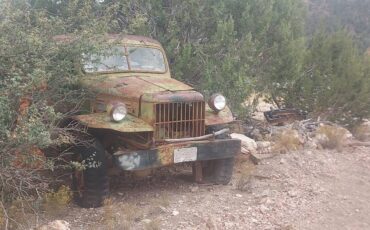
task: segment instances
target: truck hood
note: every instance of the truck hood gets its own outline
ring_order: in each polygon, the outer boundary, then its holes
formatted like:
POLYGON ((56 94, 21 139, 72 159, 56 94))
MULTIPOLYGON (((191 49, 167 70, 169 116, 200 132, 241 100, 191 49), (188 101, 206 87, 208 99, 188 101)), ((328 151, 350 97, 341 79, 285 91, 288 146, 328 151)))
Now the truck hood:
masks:
POLYGON ((120 97, 137 99, 146 94, 150 94, 160 92, 183 91, 192 90, 193 88, 181 82, 171 78, 160 76, 119 76, 99 75, 85 78, 82 82, 82 86, 99 94, 108 94, 114 96, 120 97))

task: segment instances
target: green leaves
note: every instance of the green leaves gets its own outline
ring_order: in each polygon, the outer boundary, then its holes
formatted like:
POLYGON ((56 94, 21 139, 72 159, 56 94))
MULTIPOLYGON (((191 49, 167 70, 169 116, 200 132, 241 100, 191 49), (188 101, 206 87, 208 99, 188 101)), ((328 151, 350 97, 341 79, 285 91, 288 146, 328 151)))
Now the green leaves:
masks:
POLYGON ((363 56, 359 54, 358 50, 349 34, 345 31, 340 31, 333 34, 327 34, 321 31, 315 35, 311 43, 311 46, 305 60, 306 72, 295 82, 296 92, 291 94, 291 96, 297 98, 290 101, 295 104, 317 114, 321 114, 335 121, 346 124, 350 124, 370 115, 370 96, 369 85, 370 81, 368 73, 366 73, 366 61, 363 56))
POLYGON ((74 60, 78 60, 81 54, 99 46, 99 40, 95 34, 103 34, 108 30, 107 22, 110 17, 98 15, 101 9, 96 8, 95 3, 75 0, 66 2, 46 1, 0 1, 1 10, 0 21, 0 39, 1 43, 0 52, 0 135, 2 142, 0 142, 0 154, 8 148, 16 146, 36 146, 44 148, 54 144, 50 137, 50 133, 55 127, 56 120, 60 119, 60 114, 54 111, 55 108, 59 109, 60 105, 70 105, 75 106, 80 103, 85 93, 75 88, 80 76, 79 70, 74 60), (77 38, 72 42, 56 42, 52 36, 72 32, 71 36, 77 38))

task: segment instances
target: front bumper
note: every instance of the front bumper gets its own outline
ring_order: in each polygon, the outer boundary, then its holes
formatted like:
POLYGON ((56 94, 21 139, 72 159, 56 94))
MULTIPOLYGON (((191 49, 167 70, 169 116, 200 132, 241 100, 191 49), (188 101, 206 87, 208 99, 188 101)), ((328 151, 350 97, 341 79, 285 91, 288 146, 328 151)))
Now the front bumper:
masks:
POLYGON ((230 158, 233 157, 241 151, 241 141, 236 139, 224 139, 220 140, 196 141, 164 145, 154 149, 133 151, 128 153, 118 152, 113 155, 114 160, 117 166, 124 170, 140 170, 170 165, 178 163, 210 160, 230 158))

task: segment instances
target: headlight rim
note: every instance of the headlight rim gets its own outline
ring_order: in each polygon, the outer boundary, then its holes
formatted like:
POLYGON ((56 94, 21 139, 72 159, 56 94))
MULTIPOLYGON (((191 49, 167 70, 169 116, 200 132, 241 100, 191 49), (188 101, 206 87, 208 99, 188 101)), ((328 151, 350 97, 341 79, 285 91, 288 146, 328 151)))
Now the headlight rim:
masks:
POLYGON ((111 120, 111 121, 116 122, 118 123, 123 121, 127 115, 127 107, 124 103, 120 102, 112 102, 114 103, 110 103, 108 113, 111 120), (114 113, 117 109, 121 109, 120 108, 124 111, 121 119, 116 119, 114 115, 114 113))
POLYGON ((209 107, 214 111, 218 113, 219 112, 225 109, 227 105, 227 100, 225 96, 220 93, 215 93, 209 98, 208 103, 209 107), (217 108, 215 104, 215 99, 219 96, 223 97, 224 101, 224 106, 221 108, 217 108))

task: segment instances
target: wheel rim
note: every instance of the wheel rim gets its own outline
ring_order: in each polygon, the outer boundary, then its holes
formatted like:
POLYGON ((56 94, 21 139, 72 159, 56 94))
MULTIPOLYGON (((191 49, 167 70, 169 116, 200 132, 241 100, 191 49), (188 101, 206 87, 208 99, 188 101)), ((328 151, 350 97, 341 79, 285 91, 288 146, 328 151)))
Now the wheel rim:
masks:
MULTIPOLYGON (((74 169, 73 175, 74 179, 74 191, 78 197, 82 197, 84 189, 85 189, 84 176, 84 170, 74 169)), ((80 154, 76 154, 75 157, 76 157, 74 160, 80 163, 82 162, 82 157, 80 154)))

